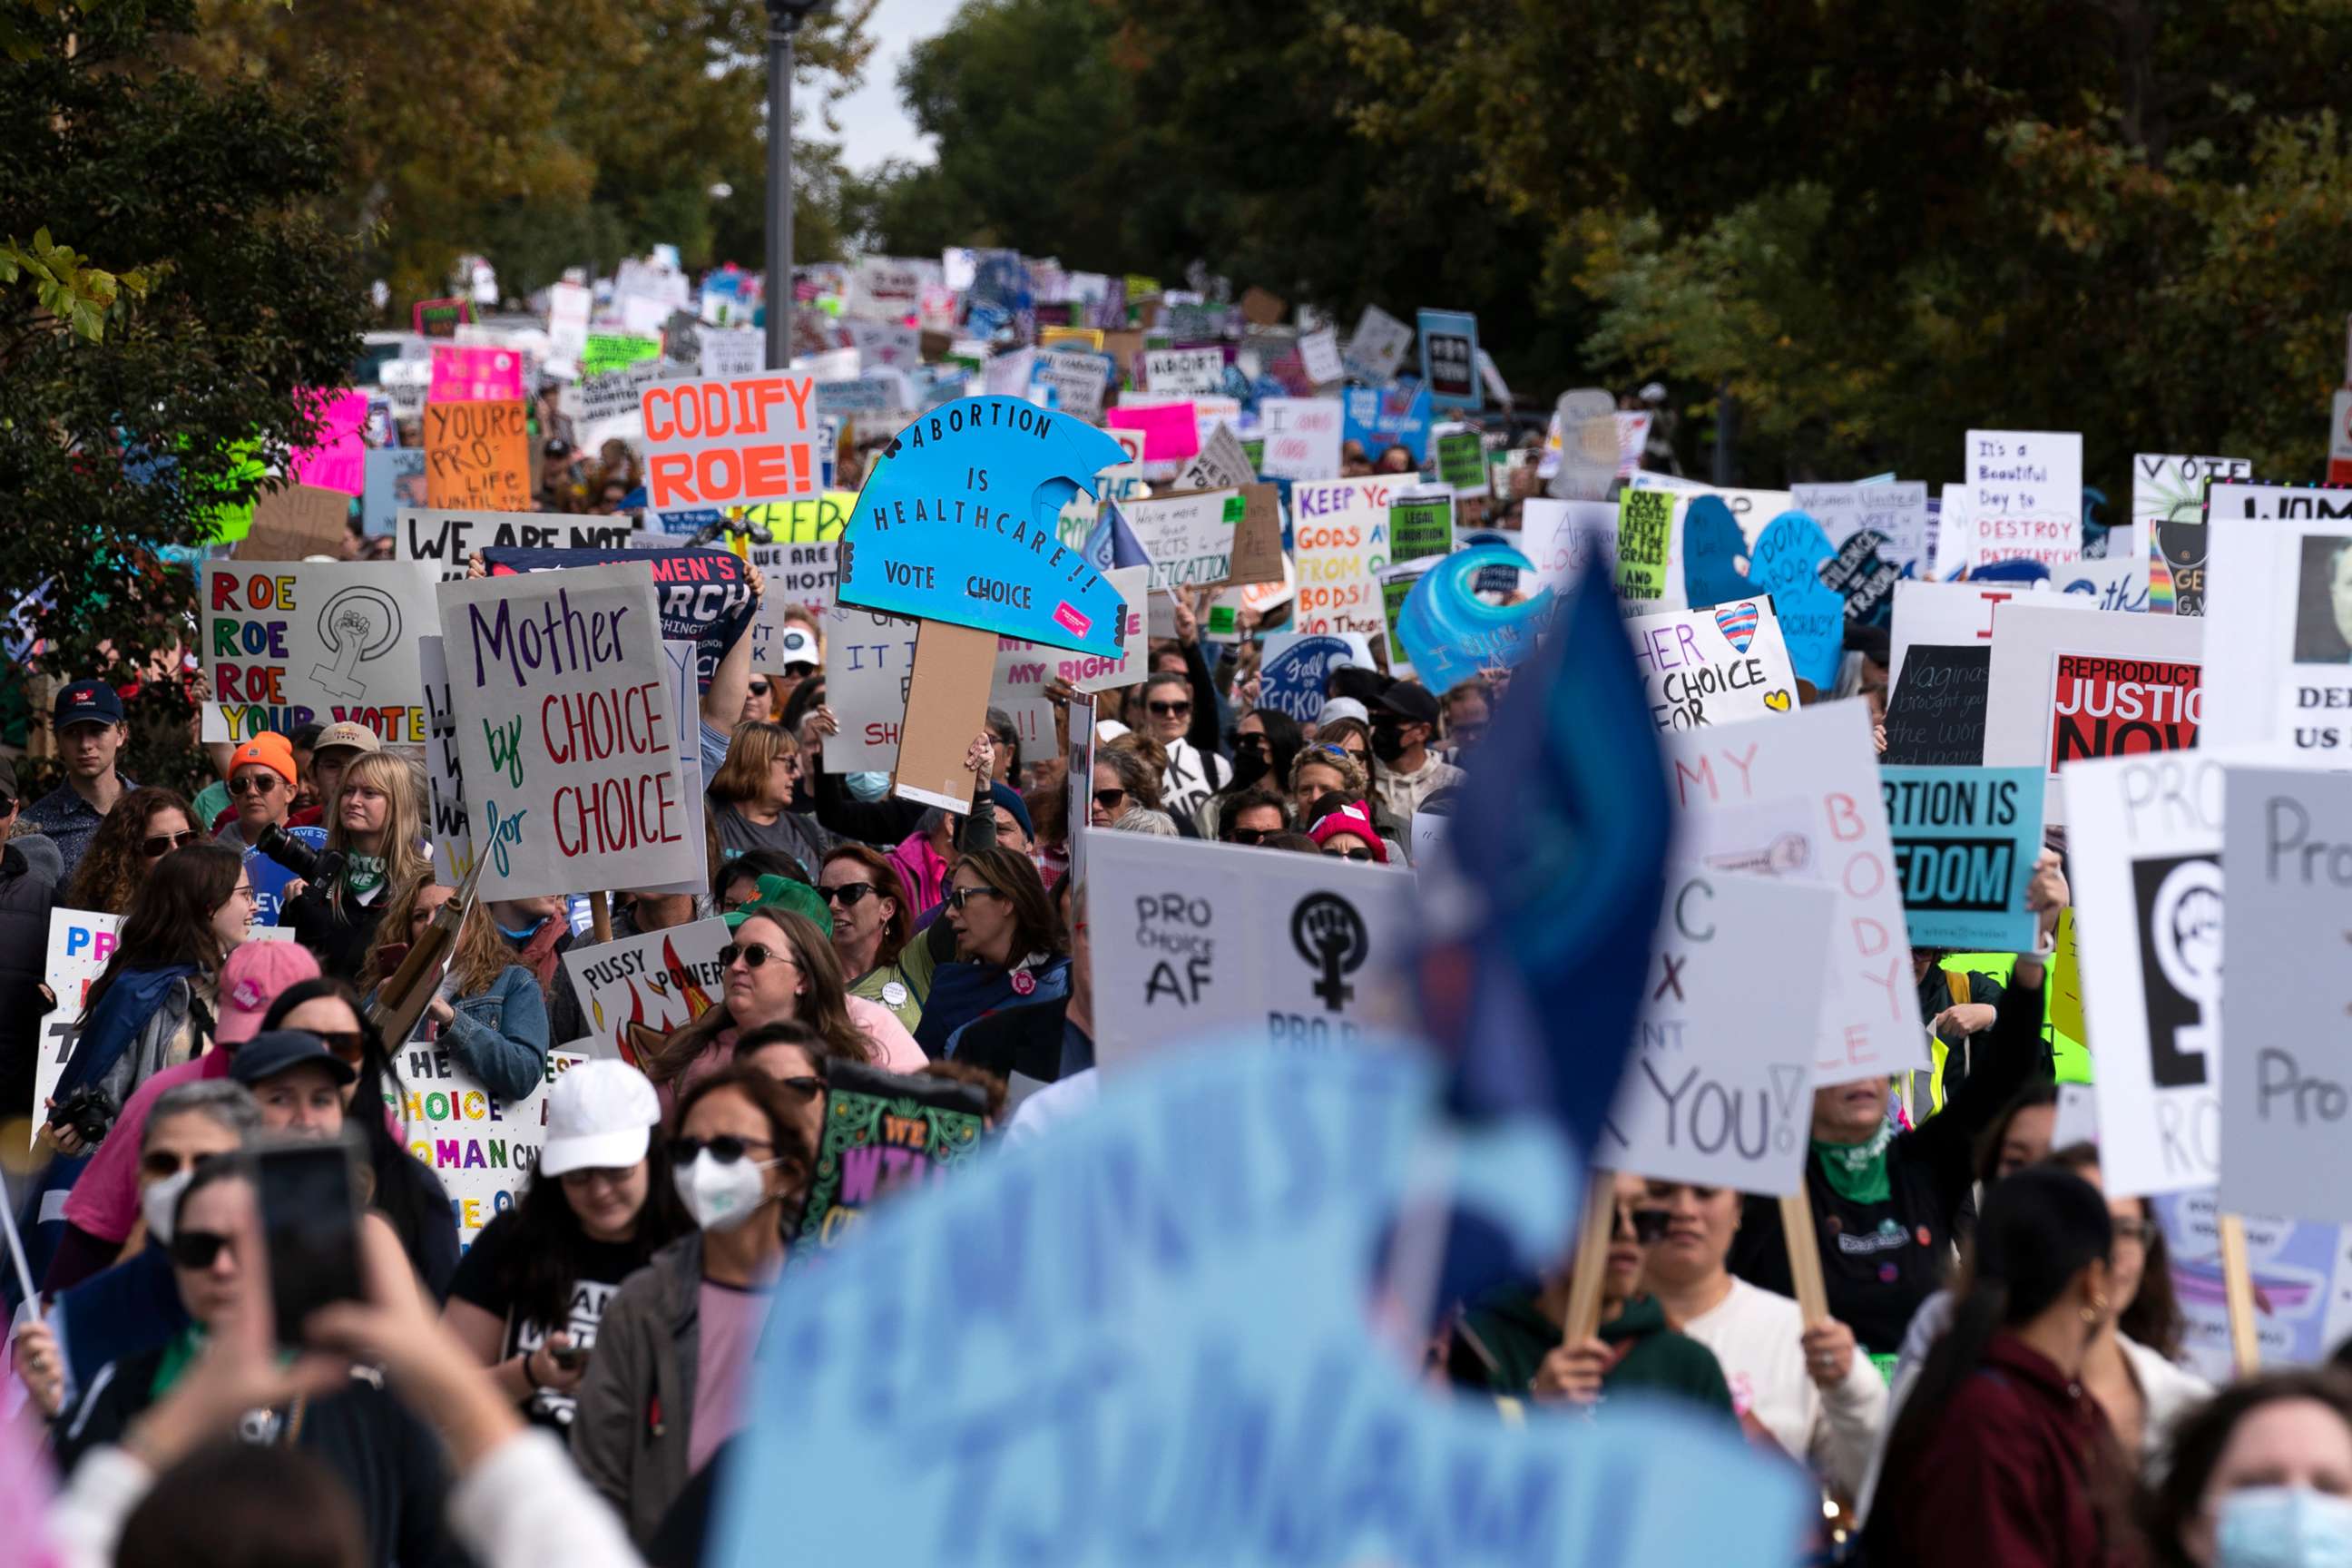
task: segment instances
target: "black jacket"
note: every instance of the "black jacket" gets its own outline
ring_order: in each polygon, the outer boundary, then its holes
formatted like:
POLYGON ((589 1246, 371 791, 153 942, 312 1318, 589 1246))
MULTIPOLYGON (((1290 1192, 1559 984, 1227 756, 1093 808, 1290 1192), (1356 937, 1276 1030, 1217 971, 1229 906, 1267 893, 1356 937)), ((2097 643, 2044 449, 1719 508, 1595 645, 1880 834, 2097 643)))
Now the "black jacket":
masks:
MULTIPOLYGON (((1866 1352, 1893 1354, 1919 1303, 1942 1286, 1951 1255, 1955 1225, 1973 1182, 1973 1147, 1980 1132, 2032 1076, 2049 1071, 2049 1050, 2041 1036, 2043 988, 2012 985, 2003 996, 1993 1028, 1974 1037, 1975 1068, 1940 1112, 1892 1140, 1885 1152, 1890 1193, 1886 1202, 1866 1205, 1850 1202, 1834 1193, 1815 1157, 1806 1163, 1807 1189, 1832 1315, 1851 1328, 1866 1352)), ((1728 1258, 1730 1271, 1764 1289, 1794 1296, 1778 1199, 1749 1197, 1728 1258)))
POLYGON ((295 932, 296 940, 312 952, 324 973, 361 987, 362 973, 389 892, 362 906, 349 897, 331 902, 323 889, 312 885, 281 907, 280 923, 295 932))
POLYGON ((37 992, 45 975, 49 918, 63 876, 62 854, 55 842, 40 833, 26 832, 10 838, 0 855, 0 1103, 21 1109, 30 1104, 40 1038, 50 1008, 37 992))
MULTIPOLYGON (((332 1470, 346 1485, 358 1506, 373 1568, 459 1568, 469 1561, 448 1535, 444 1522, 450 1483, 440 1439, 370 1375, 356 1373, 345 1390, 303 1405, 297 1443, 332 1470)), ((90 1448, 120 1442, 133 1421, 153 1405, 152 1384, 166 1351, 161 1348, 114 1363, 97 1373, 77 1405, 61 1414, 51 1430, 60 1474, 69 1472, 90 1448)), ((288 1411, 249 1412, 237 1434, 246 1441, 283 1442, 288 1411)))

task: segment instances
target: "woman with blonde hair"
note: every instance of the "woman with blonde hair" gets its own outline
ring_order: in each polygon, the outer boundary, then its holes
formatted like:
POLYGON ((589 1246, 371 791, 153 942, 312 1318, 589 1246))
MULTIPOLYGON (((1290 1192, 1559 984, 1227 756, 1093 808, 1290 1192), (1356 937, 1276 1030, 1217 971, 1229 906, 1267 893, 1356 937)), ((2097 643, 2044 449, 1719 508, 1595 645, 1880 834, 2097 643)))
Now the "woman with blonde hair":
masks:
MULTIPOLYGON (((544 996, 532 969, 516 962, 515 950, 500 933, 486 901, 477 901, 462 919, 447 968, 412 1038, 435 1043, 446 1049, 458 1066, 506 1105, 527 1099, 545 1081, 551 1025, 544 996)), ((393 975, 439 909, 455 897, 455 889, 433 881, 430 871, 398 887, 385 902, 365 976, 369 1003, 393 975)))
POLYGON ((342 865, 328 886, 290 882, 279 921, 316 956, 325 974, 354 982, 362 976, 392 889, 431 872, 423 847, 425 837, 420 771, 398 756, 378 752, 360 755, 343 772, 327 812, 327 851, 342 857, 342 865))
POLYGON ((709 822, 723 858, 730 859, 756 849, 777 849, 792 854, 812 880, 835 838, 813 820, 790 809, 803 768, 798 741, 781 724, 756 721, 737 726, 725 762, 709 784, 709 822))

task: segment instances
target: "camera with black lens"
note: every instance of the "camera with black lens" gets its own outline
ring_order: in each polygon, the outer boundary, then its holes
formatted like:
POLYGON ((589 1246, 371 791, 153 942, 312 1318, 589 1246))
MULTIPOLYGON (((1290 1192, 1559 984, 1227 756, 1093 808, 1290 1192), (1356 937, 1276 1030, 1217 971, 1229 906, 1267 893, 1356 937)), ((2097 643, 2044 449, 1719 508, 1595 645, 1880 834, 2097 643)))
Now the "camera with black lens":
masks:
POLYGON ((97 1084, 84 1084, 59 1100, 51 1110, 48 1119, 49 1124, 70 1129, 85 1145, 94 1147, 104 1139, 119 1110, 107 1091, 97 1084))
POLYGON ((275 823, 264 830, 255 845, 259 851, 304 881, 322 885, 331 883, 343 868, 345 858, 341 853, 329 849, 314 850, 275 823))

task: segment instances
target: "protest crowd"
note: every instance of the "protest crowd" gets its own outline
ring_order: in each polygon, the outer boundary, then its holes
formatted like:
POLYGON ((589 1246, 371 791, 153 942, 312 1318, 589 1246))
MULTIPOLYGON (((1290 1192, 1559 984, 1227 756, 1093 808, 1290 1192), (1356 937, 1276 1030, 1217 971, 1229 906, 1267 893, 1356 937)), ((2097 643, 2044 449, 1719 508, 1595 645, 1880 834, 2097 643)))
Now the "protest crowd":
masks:
MULTIPOLYGON (((194 697, 208 784, 191 797, 122 771, 135 691, 85 678, 45 687, 40 754, 0 761, 0 1070, 11 1119, 6 1449, 13 1524, 70 1564, 785 1562, 781 1513, 824 1505, 785 1459, 872 1436, 923 1396, 885 1361, 982 1381, 1045 1426, 1065 1398, 1017 1359, 1125 1288, 1106 1256, 974 1364, 932 1298, 852 1295, 919 1248, 914 1215, 961 1216, 952 1271, 975 1325, 1057 1248, 1213 1249, 1179 1207, 1221 1213, 1283 1159, 1230 1103, 1154 1077, 1198 1050, 1237 1049, 1304 1085, 1395 1052, 1458 1076, 1449 1104, 1567 1134, 1548 1249, 1399 1228, 1376 1280, 1339 1282, 1389 1326, 1377 1354, 1492 1466, 1654 1464, 1651 1530, 1719 1530, 1725 1552, 1531 1560, 2277 1568, 2352 1563, 2352 1163, 2332 1143, 2352 794, 2313 718, 2352 699, 2352 504, 2225 458, 2146 456, 2127 518, 2090 519, 2078 433, 1969 429, 1959 479, 1721 488, 1664 470, 1666 393, 1570 392, 1527 416, 1458 311, 1334 322, 1257 289, 1188 293, 988 250, 802 269, 790 365, 765 359, 754 278, 690 279, 661 255, 555 286, 520 318, 439 300, 320 402, 321 438, 192 562, 199 616, 149 667, 194 697), (1138 1163, 1068 1183, 1121 1102, 1180 1127, 1192 1171, 1164 1212, 1138 1163), (1101 1205, 1058 1230, 1003 1219, 1016 1193, 1101 1205), (856 1313, 871 1386, 832 1395, 856 1313)), ((909 1426, 884 1461, 931 1478, 979 1406, 942 1394, 937 1432, 909 1426)), ((1177 1546, 1052 1548, 1043 1502, 1030 1561, 1256 1561, 1177 1546)), ((1227 1437, 1250 1490, 1293 1485, 1288 1447, 1227 1437)), ((1300 1190, 1355 1179, 1291 1145, 1300 1190)), ((1106 1436, 1072 1486, 1124 1485, 1106 1436)), ((1367 1112, 1360 1186, 1391 1151, 1367 1112)), ((1393 1500, 1374 1476, 1355 1511, 1374 1529, 1393 1500)))

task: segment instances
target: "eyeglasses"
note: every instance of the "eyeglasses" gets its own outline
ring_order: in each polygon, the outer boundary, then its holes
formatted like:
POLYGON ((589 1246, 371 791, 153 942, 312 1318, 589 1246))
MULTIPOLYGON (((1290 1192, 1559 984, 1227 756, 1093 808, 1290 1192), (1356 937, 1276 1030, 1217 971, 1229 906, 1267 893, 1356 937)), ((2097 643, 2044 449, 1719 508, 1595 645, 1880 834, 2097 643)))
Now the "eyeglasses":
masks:
POLYGON ((278 774, 272 773, 258 776, 249 776, 233 779, 226 785, 228 791, 234 797, 251 794, 265 796, 273 794, 283 781, 278 774))
POLYGON ((1231 843, 1241 846, 1251 847, 1262 845, 1265 839, 1271 836, 1271 830, 1253 828, 1234 827, 1229 830, 1231 843))
POLYGON ((1153 700, 1147 703, 1148 710, 1155 716, 1167 717, 1181 717, 1189 715, 1192 708, 1189 701, 1165 702, 1153 700))
POLYGON ((766 696, 769 692, 771 687, 765 679, 755 679, 749 683, 750 693, 754 696, 766 696))
POLYGON ((845 908, 854 908, 878 890, 875 885, 867 882, 856 882, 821 889, 824 899, 830 904, 836 903, 845 908))
POLYGON ((194 1165, 206 1156, 199 1154, 184 1154, 166 1150, 154 1150, 142 1155, 138 1168, 142 1176, 157 1180, 166 1179, 194 1165))
POLYGON ((175 849, 186 847, 196 840, 197 835, 194 829, 187 829, 176 834, 159 834, 147 836, 142 842, 142 849, 146 858, 157 858, 175 849))
POLYGON ((772 1150, 773 1142, 763 1139, 748 1139, 730 1134, 720 1134, 707 1140, 683 1135, 669 1140, 668 1150, 673 1164, 682 1167, 691 1165, 705 1149, 721 1164, 731 1164, 744 1158, 752 1146, 772 1150))
POLYGON ((1319 852, 1326 858, 1342 858, 1351 862, 1369 863, 1376 860, 1372 850, 1363 848, 1352 849, 1344 849, 1333 847, 1325 847, 1319 852))
POLYGON ((739 944, 730 942, 721 947, 719 953, 722 969, 730 968, 740 958, 748 969, 756 971, 771 961, 788 965, 794 962, 790 953, 758 943, 739 944))
POLYGON ((362 1034, 358 1031, 309 1031, 319 1038, 331 1053, 347 1065, 358 1067, 363 1059, 364 1050, 362 1034))
POLYGON ((1669 1212, 1663 1208, 1627 1208, 1620 1205, 1615 1211, 1612 1235, 1629 1234, 1639 1246, 1653 1245, 1664 1237, 1672 1219, 1669 1212))
POLYGON ((2113 1233, 2116 1242, 2133 1241, 2144 1248, 2151 1245, 2160 1233, 2160 1228, 2153 1220, 2144 1219, 2119 1219, 2113 1222, 2113 1233))
POLYGON ((1116 810, 1128 797, 1128 792, 1121 788, 1097 789, 1093 792, 1093 801, 1097 807, 1106 811, 1116 810))
POLYGON ((217 1233, 181 1229, 176 1231, 169 1245, 169 1254, 175 1266, 192 1271, 201 1271, 211 1268, 222 1250, 233 1247, 229 1236, 217 1233))
POLYGON ((1003 899, 1007 896, 992 887, 982 886, 950 888, 943 896, 943 901, 949 908, 961 911, 973 897, 984 896, 1003 899))

